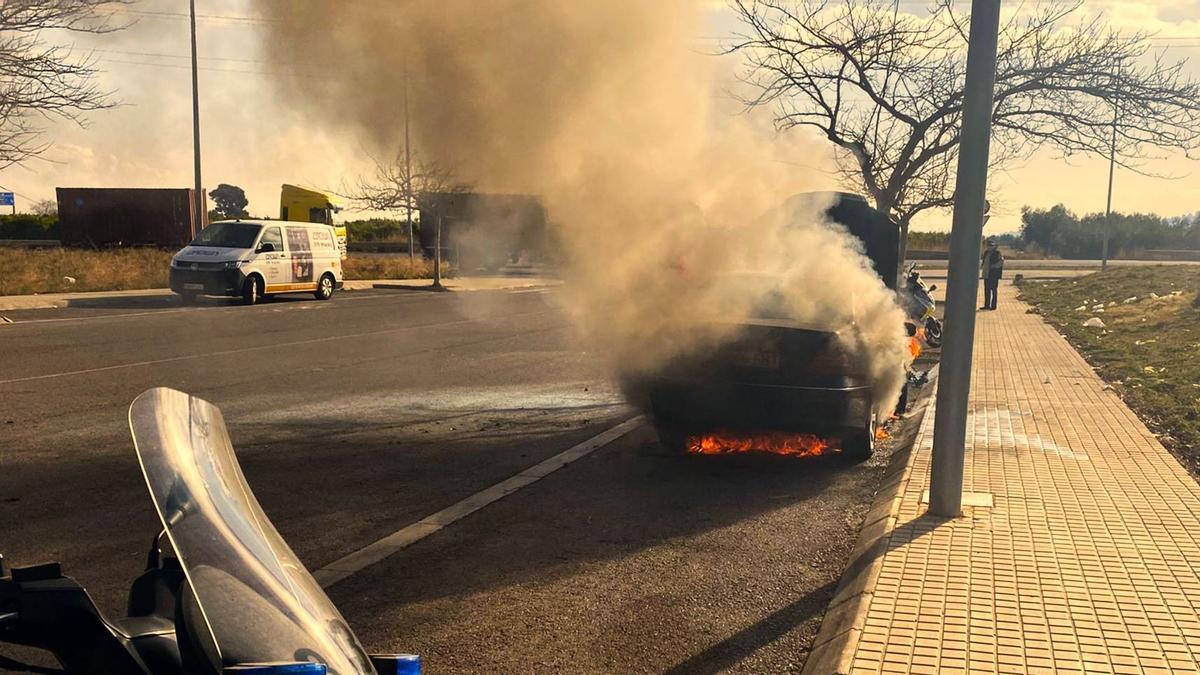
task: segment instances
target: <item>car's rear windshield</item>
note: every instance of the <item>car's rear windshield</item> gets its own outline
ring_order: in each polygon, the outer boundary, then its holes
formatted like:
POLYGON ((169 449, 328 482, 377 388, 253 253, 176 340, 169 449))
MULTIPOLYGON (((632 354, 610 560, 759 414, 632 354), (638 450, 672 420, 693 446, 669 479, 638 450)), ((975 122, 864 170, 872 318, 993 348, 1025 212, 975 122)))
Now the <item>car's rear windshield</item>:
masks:
POLYGON ((251 248, 255 241, 262 227, 260 224, 233 222, 231 223, 215 223, 208 226, 190 243, 194 246, 201 246, 231 248, 251 248))
POLYGON ((718 297, 724 306, 730 308, 745 308, 748 302, 752 302, 748 318, 759 319, 786 320, 791 319, 790 304, 781 289, 783 279, 774 275, 759 273, 740 272, 720 274, 718 282, 722 287, 718 297))

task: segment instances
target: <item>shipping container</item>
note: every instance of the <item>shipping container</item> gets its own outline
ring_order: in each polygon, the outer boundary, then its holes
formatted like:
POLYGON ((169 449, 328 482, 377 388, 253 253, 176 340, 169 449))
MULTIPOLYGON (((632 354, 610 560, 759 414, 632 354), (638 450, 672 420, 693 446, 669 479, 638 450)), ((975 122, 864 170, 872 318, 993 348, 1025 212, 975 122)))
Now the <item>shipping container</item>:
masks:
POLYGON ((207 224, 206 191, 199 194, 201 208, 197 209, 195 190, 186 188, 56 188, 62 245, 103 247, 118 246, 153 246, 167 248, 180 248, 190 242, 207 224), (198 210, 202 216, 196 223, 198 210))
POLYGON ((492 269, 521 260, 544 259, 548 254, 546 212, 539 198, 531 195, 458 192, 424 192, 417 199, 420 222, 419 241, 426 256, 432 257, 440 223, 443 259, 448 259, 461 270, 492 269))

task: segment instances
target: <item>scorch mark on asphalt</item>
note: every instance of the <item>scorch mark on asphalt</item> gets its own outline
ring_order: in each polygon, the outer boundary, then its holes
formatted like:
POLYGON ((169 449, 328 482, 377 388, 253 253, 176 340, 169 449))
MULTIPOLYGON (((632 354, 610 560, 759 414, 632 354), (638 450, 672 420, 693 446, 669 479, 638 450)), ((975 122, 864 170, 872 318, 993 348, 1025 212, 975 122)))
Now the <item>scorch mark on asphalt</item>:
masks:
POLYGON ((573 462, 611 443, 644 423, 643 416, 637 416, 616 425, 503 481, 466 498, 421 520, 384 537, 315 571, 312 575, 322 587, 329 587, 386 558, 457 521, 535 482, 573 462))

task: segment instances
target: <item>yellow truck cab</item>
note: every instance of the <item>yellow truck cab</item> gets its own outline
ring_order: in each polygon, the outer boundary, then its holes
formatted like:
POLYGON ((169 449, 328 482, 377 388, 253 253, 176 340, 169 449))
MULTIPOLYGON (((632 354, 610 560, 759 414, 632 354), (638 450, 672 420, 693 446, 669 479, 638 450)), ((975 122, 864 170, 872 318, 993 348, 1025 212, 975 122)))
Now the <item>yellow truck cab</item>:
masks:
POLYGON ((338 248, 342 259, 347 258, 347 231, 345 225, 334 225, 333 214, 341 210, 341 206, 334 197, 326 193, 290 184, 282 184, 281 191, 280 221, 319 223, 333 226, 337 239, 338 248))

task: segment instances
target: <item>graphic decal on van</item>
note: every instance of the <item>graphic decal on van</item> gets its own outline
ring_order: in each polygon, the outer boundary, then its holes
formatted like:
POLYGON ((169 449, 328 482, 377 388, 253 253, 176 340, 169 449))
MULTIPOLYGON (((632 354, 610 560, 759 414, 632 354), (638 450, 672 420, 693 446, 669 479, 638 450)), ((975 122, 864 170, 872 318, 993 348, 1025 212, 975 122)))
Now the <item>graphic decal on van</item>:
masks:
POLYGON ((312 282, 314 271, 313 256, 307 228, 299 228, 287 227, 288 246, 291 260, 292 282, 312 282))
POLYGON ((335 246, 332 234, 329 230, 321 228, 311 230, 312 245, 314 250, 333 250, 335 246))

